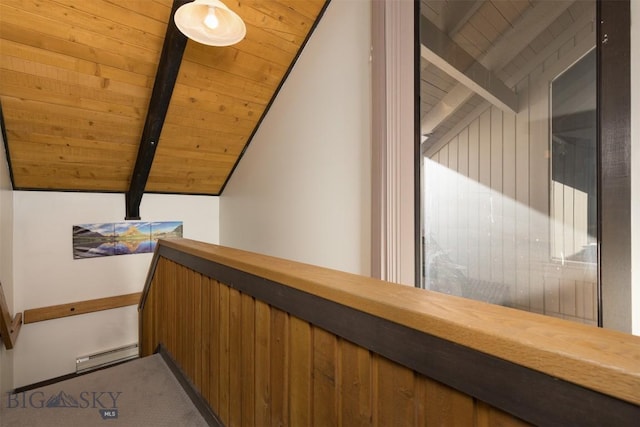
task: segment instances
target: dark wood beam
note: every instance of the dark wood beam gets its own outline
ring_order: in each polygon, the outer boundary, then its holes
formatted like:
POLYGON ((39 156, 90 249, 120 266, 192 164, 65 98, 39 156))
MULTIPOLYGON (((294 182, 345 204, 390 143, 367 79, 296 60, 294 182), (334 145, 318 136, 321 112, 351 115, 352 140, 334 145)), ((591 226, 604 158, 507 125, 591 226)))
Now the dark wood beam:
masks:
POLYGON ((181 6, 193 0, 174 0, 156 76, 140 144, 137 158, 130 182, 130 187, 125 196, 126 208, 126 220, 140 220, 140 205, 151 169, 156 150, 177 77, 188 38, 177 29, 173 19, 176 10, 181 6))
POLYGON ((12 189, 15 189, 15 184, 12 166, 10 155, 8 142, 5 123, 4 120, 2 106, 0 101, 0 129, 1 135, 4 145, 5 152, 12 189))

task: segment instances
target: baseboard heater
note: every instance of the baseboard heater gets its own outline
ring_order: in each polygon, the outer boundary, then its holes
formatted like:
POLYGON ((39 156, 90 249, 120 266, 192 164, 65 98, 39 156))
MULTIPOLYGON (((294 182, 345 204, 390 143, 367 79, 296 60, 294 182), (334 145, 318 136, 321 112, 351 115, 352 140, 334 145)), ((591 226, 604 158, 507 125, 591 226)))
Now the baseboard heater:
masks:
POLYGON ((94 354, 76 358, 76 373, 83 373, 132 359, 137 358, 139 354, 138 345, 137 343, 133 344, 94 354))

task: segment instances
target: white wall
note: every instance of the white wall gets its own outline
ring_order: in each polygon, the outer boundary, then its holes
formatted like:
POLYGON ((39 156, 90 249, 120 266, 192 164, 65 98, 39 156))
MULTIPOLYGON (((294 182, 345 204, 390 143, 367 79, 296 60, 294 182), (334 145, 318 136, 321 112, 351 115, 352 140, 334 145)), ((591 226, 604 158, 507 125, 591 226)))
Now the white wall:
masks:
MULTIPOLYGON (((632 195, 631 199, 632 219, 632 333, 640 336, 640 122, 638 118, 640 114, 640 84, 637 78, 632 77, 631 82, 631 177, 632 195)), ((637 76, 640 71, 640 2, 633 0, 631 4, 631 76, 637 76)))
POLYGON ((371 118, 370 71, 371 20, 370 1, 334 0, 330 4, 224 191, 220 203, 220 230, 221 244, 360 274, 370 274, 370 264, 371 118))
MULTIPOLYGON (((126 214, 124 194, 40 192, 18 192, 14 193, 14 300, 16 311, 142 291, 153 254, 141 254, 74 260, 72 254, 72 226, 76 224, 103 222, 121 222, 126 214)), ((137 308, 132 306, 124 308, 23 325, 14 353, 14 386, 18 387, 73 372, 77 357, 137 342, 137 308)), ((184 223, 184 237, 218 244, 218 197, 145 194, 141 206, 142 221, 180 220, 184 223)))
MULTIPOLYGON (((12 266, 13 252, 13 198, 12 187, 5 153, 4 142, 0 134, 0 279, 10 312, 12 315, 16 312, 13 309, 13 270, 12 266)), ((13 377, 13 350, 7 350, 0 343, 0 395, 4 397, 6 392, 12 389, 13 377)))

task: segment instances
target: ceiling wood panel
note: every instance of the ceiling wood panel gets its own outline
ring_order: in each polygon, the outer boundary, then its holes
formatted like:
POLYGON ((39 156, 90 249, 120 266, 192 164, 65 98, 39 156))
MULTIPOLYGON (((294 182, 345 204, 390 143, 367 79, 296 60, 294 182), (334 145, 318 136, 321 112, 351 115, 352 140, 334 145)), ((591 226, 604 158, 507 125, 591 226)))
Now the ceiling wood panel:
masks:
MULTIPOLYGON (((173 0, 0 0, 0 97, 15 188, 123 192, 128 189, 150 100, 173 0)), ((274 95, 325 5, 325 0, 230 0, 225 3, 243 18, 247 26, 246 38, 234 46, 219 49, 188 40, 147 185, 147 191, 199 194, 219 194, 274 95)))

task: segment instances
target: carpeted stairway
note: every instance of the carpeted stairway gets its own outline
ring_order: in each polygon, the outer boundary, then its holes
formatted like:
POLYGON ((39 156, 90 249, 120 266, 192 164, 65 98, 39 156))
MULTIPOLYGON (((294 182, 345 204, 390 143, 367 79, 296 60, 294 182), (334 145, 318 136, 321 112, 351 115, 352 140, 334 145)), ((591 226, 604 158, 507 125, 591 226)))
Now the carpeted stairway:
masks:
POLYGON ((209 425, 205 420, 163 358, 159 353, 145 358, 135 360, 39 388, 3 397, 0 403, 0 427, 38 427, 103 426, 107 427, 126 426, 136 427, 149 426, 186 426, 193 427, 209 425))

